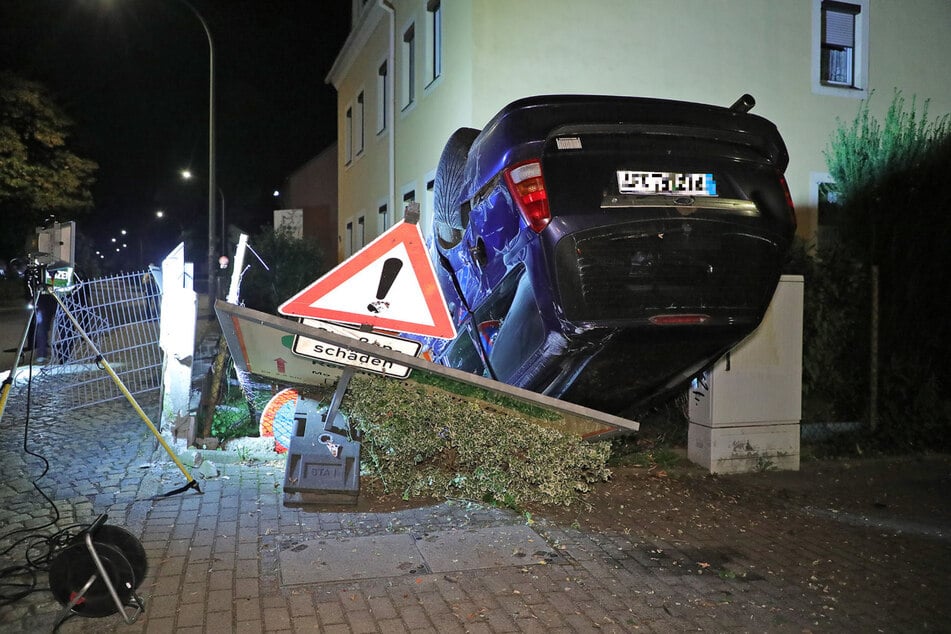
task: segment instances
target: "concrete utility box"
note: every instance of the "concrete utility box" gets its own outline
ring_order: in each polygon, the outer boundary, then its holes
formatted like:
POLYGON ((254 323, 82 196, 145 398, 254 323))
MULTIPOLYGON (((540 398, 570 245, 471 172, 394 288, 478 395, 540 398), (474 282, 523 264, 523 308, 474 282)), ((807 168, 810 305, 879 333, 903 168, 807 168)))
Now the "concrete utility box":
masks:
POLYGON ((349 425, 343 415, 336 411, 333 422, 325 421, 326 408, 319 402, 299 397, 294 418, 294 424, 286 461, 284 487, 284 506, 298 506, 308 504, 356 504, 359 496, 361 443, 350 437, 349 425))
POLYGON ((689 394, 688 456, 691 461, 707 468, 713 473, 735 473, 766 469, 799 470, 802 368, 803 276, 782 276, 760 327, 717 362, 711 370, 693 384, 689 394))

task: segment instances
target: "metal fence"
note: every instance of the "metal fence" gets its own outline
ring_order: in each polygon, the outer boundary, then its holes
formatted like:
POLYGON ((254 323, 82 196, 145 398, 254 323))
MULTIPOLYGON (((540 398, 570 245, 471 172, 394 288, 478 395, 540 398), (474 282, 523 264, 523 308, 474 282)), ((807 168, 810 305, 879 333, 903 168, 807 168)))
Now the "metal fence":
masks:
POLYGON ((135 399, 156 398, 160 395, 162 372, 162 354, 159 346, 161 291, 149 272, 123 274, 83 282, 65 291, 56 291, 79 327, 61 310, 57 310, 52 329, 50 362, 41 370, 45 385, 56 390, 66 408, 72 410, 125 397, 106 371, 97 364, 97 353, 79 332, 80 327, 135 399))

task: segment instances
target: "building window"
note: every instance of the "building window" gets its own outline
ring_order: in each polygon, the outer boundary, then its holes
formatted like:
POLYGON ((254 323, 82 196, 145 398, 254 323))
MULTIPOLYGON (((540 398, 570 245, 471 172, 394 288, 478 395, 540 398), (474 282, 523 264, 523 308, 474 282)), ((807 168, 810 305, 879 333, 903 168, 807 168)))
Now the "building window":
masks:
POLYGON ((868 0, 854 0, 847 2, 836 0, 813 0, 814 55, 813 60, 814 92, 822 94, 835 94, 864 97, 867 90, 868 56, 868 0))
POLYGON ((365 222, 365 216, 360 216, 357 221, 357 234, 356 238, 358 242, 359 248, 361 248, 366 245, 365 222))
POLYGON ((365 123, 364 110, 364 92, 360 91, 357 97, 354 116, 355 136, 355 148, 354 155, 359 156, 364 150, 365 123))
POLYGON ((353 232, 353 221, 346 223, 345 248, 345 257, 348 257, 353 254, 354 250, 353 245, 353 241, 354 237, 353 232))
POLYGON ((387 122, 387 107, 389 90, 387 81, 388 71, 388 61, 385 59, 379 67, 377 75, 377 98, 376 121, 376 134, 383 132, 386 128, 387 122))
POLYGON ((345 165, 350 165, 353 159, 353 110, 352 106, 348 106, 345 116, 344 133, 344 141, 345 165))
POLYGON ((378 221, 379 233, 383 234, 382 233, 387 230, 388 226, 388 210, 386 204, 383 204, 378 207, 378 221))
POLYGON ((403 188, 402 199, 403 203, 401 216, 405 217, 406 206, 410 203, 416 201, 415 182, 403 188))
POLYGON ((440 77, 442 70, 441 58, 442 40, 441 13, 441 4, 440 0, 429 0, 427 7, 427 42, 428 42, 426 63, 427 65, 427 86, 440 77))
POLYGON ((822 5, 822 33, 820 67, 820 79, 823 83, 842 86, 854 86, 855 38, 856 17, 860 12, 860 6, 839 2, 824 1, 822 5))
POLYGON ((833 182, 819 182, 817 196, 817 221, 816 244, 820 250, 826 250, 838 245, 840 238, 840 225, 841 207, 838 201, 836 188, 833 182))
POLYGON ((411 24, 405 32, 403 36, 402 53, 402 59, 403 63, 402 68, 401 107, 405 109, 412 105, 415 100, 415 25, 411 24))

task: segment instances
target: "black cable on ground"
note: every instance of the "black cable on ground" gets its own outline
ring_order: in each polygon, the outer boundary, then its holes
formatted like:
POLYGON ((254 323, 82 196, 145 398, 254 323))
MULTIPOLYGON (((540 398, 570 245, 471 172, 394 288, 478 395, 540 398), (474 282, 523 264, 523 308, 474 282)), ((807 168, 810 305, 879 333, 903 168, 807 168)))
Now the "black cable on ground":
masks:
MULTIPOLYGON (((31 418, 32 404, 33 369, 32 359, 27 374, 26 408, 24 417, 23 436, 23 452, 40 460, 43 464, 42 473, 32 481, 33 488, 48 502, 54 513, 54 519, 41 526, 14 530, 0 537, 0 542, 18 533, 29 531, 36 531, 56 525, 61 518, 59 510, 55 502, 36 484, 49 472, 50 464, 44 456, 33 451, 29 447, 29 423, 31 418)), ((36 331, 34 327, 33 338, 31 345, 32 349, 36 351, 36 331)), ((34 298, 34 307, 37 302, 34 298)), ((35 319, 35 314, 31 319, 35 319)))
MULTIPOLYGON (((44 572, 48 570, 49 563, 59 551, 66 547, 83 528, 83 525, 73 525, 50 535, 41 533, 45 529, 57 525, 61 518, 57 505, 37 484, 49 472, 50 466, 49 461, 42 455, 31 450, 29 446, 29 426, 32 410, 33 364, 31 360, 27 376, 26 406, 23 433, 23 452, 40 460, 44 467, 39 476, 32 480, 33 487, 49 504, 55 516, 48 522, 40 526, 16 529, 8 532, 0 537, 0 542, 6 541, 21 533, 29 533, 15 540, 10 546, 0 552, 0 556, 5 556, 22 544, 27 544, 24 556, 25 563, 13 565, 0 570, 0 606, 10 605, 36 591, 47 589, 37 587, 37 572, 44 572)), ((36 351, 36 331, 34 327, 31 349, 36 351)))
POLYGON ((36 571, 29 566, 20 565, 0 569, 0 607, 8 606, 24 598, 34 592, 41 589, 36 586, 37 582, 36 571))
MULTIPOLYGON (((74 524, 50 535, 46 535, 35 532, 21 537, 1 552, 0 556, 6 555, 19 546, 26 545, 23 557, 25 563, 13 565, 0 570, 0 607, 12 604, 34 592, 47 590, 48 586, 37 587, 38 573, 47 572, 51 561, 64 549, 70 545, 85 530, 89 528, 89 524, 74 524)), ((19 533, 27 529, 20 529, 19 533)))

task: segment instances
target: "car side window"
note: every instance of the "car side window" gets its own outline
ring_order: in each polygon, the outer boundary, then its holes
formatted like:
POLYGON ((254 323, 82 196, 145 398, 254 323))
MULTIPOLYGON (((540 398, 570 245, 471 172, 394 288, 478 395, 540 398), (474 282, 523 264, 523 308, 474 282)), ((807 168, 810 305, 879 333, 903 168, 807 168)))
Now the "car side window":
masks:
POLYGON ((468 372, 488 377, 487 369, 481 355, 473 342, 469 326, 461 329, 456 338, 450 345, 445 354, 445 365, 468 372))

